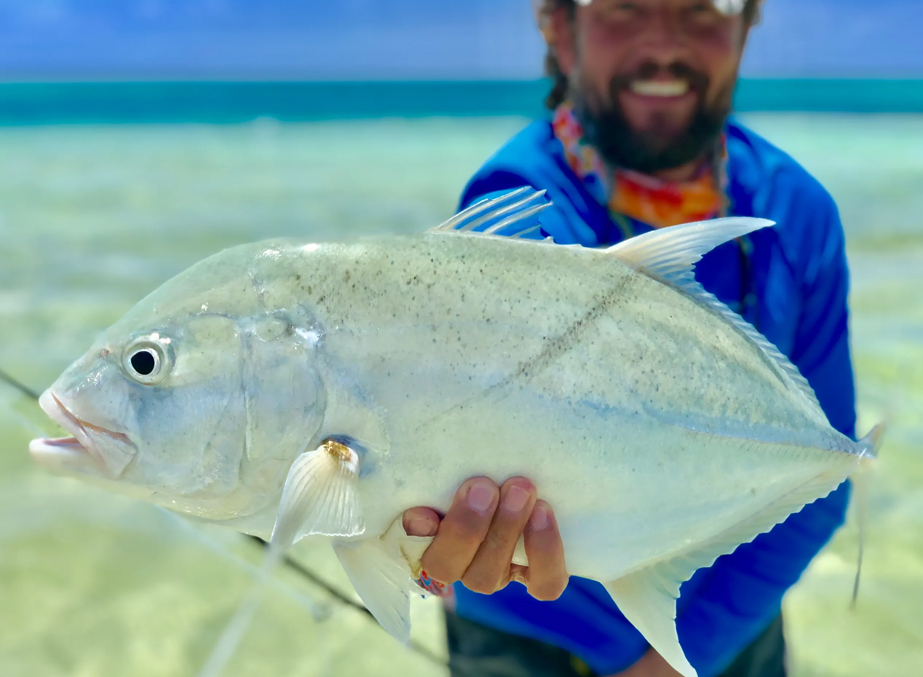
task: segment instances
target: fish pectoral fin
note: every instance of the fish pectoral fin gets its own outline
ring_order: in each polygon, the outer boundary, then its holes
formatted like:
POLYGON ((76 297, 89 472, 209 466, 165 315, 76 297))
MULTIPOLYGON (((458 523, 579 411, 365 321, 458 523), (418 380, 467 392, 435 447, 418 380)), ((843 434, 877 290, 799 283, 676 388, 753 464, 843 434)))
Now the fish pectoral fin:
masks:
POLYGON ((685 677, 697 677, 696 671, 689 663, 679 643, 675 622, 676 606, 682 574, 677 574, 670 562, 664 562, 646 568, 604 585, 622 614, 629 620, 655 650, 677 671, 685 677))
POLYGON ((402 555, 397 543, 381 538, 370 538, 357 541, 346 541, 334 544, 334 550, 350 581, 369 611, 387 632, 404 644, 410 641, 410 591, 415 587, 411 579, 410 567, 402 555))
POLYGON ((355 451, 338 442, 326 441, 318 449, 302 453, 293 463, 286 478, 271 540, 272 547, 284 550, 288 548, 300 537, 310 535, 341 536, 352 536, 361 535, 365 528, 358 493, 359 460, 355 451))

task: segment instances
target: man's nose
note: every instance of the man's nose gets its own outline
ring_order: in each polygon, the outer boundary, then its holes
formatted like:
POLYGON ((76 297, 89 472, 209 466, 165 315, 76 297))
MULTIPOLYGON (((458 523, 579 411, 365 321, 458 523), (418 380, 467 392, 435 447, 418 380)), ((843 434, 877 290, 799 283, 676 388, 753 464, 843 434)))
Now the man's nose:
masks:
POLYGON ((667 68, 671 64, 682 60, 686 54, 688 46, 683 31, 682 22, 675 12, 666 7, 662 7, 650 12, 641 28, 638 45, 639 49, 643 51, 643 56, 663 68, 667 68))

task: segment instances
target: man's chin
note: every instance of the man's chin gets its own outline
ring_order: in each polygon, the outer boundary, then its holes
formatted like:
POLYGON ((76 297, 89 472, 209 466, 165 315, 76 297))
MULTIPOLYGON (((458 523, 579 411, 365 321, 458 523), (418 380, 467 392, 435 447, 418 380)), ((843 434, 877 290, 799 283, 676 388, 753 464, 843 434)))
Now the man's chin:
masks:
POLYGON ((698 95, 692 90, 683 95, 670 97, 639 95, 626 90, 619 94, 618 101, 625 124, 634 133, 647 138, 650 144, 667 147, 683 137, 689 130, 693 123, 698 103, 698 95))
POLYGON ((610 111, 600 116, 589 114, 584 109, 580 118, 588 139, 597 149, 609 165, 651 174, 679 168, 697 160, 704 160, 712 151, 723 127, 727 111, 714 111, 710 114, 697 108, 690 120, 678 120, 669 115, 653 115, 635 125, 621 110, 610 111))

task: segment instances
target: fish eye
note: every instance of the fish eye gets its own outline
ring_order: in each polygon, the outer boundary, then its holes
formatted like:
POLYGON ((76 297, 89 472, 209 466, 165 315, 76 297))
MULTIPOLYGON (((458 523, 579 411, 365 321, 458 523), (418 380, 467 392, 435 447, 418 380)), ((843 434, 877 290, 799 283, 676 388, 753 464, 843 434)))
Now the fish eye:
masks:
POLYGON ((164 339, 156 334, 133 341, 126 349, 123 358, 123 368, 129 377, 138 382, 145 385, 156 384, 166 377, 172 364, 171 355, 169 349, 169 339, 164 339))

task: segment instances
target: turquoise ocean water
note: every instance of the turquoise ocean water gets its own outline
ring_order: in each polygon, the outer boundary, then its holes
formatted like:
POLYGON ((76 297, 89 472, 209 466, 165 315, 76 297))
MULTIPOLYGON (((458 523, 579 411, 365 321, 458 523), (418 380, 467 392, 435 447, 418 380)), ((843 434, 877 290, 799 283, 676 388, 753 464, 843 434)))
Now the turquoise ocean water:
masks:
MULTIPOLYGON (((147 82, 0 83, 0 124, 176 122, 236 123, 263 117, 291 121, 385 117, 542 115, 542 100, 549 88, 545 80, 528 81, 360 82, 147 82)), ((923 79, 743 79, 738 86, 735 102, 736 111, 779 111, 904 113, 923 112, 923 79)))
MULTIPOLYGON (((282 122, 263 116, 253 122, 220 124, 19 124, 0 128, 0 367, 40 390, 88 346, 96 334, 168 277, 223 247, 273 236, 327 239, 385 232, 410 232, 435 225, 453 212, 460 188, 477 165, 529 120, 508 116, 429 117, 282 122)), ((744 120, 794 155, 830 189, 842 211, 852 269, 852 344, 857 373, 861 431, 885 416, 890 426, 881 462, 870 478, 870 512, 863 585, 855 612, 848 611, 857 544, 855 520, 843 528, 785 600, 795 677, 919 677, 923 672, 923 303, 923 116, 831 113, 745 113, 744 120)), ((26 446, 45 424, 33 404, 0 384, 0 676, 193 676, 251 581, 260 552, 237 535, 191 525, 162 511, 43 473, 29 463, 26 446)), ((362 615, 342 606, 296 575, 287 572, 262 606, 227 675, 446 675, 428 660, 398 645, 362 615)), ((437 605, 422 600, 415 608, 415 638, 438 653, 445 652, 437 605)), ((346 592, 350 588, 329 551, 306 545, 296 555, 346 592)))

